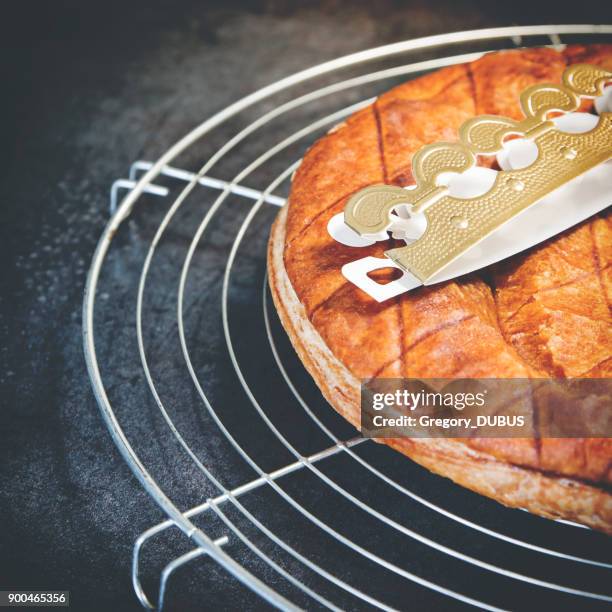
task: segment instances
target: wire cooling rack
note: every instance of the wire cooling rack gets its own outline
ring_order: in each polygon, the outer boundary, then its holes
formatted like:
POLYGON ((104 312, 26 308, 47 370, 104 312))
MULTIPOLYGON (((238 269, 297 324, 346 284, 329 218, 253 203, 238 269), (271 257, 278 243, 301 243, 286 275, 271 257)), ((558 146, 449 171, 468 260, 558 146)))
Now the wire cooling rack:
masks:
POLYGON ((93 258, 85 292, 83 329, 85 354, 93 388, 110 433, 131 469, 168 518, 141 534, 133 548, 132 579, 136 595, 145 608, 172 606, 171 576, 186 563, 200 576, 203 600, 216 585, 240 591, 240 582, 262 598, 250 600, 286 609, 310 608, 457 609, 474 606, 489 610, 543 606, 571 610, 609 607, 612 597, 610 546, 607 537, 577 525, 542 519, 519 510, 510 510, 437 477, 388 449, 361 438, 327 406, 298 361, 279 324, 267 290, 265 251, 271 221, 287 196, 290 179, 304 150, 328 129, 390 87, 427 71, 474 59, 487 50, 578 42, 609 42, 612 26, 567 25, 501 28, 454 33, 398 43, 353 54, 289 76, 238 101, 198 126, 155 162, 136 161, 125 179, 117 180, 111 189, 111 215, 93 258), (146 551, 157 546, 169 561, 163 568, 145 568, 146 551))

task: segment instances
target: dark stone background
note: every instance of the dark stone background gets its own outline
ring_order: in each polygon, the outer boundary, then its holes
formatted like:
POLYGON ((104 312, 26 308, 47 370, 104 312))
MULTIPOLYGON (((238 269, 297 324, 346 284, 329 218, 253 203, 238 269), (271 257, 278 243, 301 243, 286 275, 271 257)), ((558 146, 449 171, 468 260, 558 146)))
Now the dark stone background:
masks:
MULTIPOLYGON (((81 342, 81 305, 84 281, 92 252, 108 215, 108 188, 138 157, 153 160, 197 123, 240 97, 297 70, 360 49, 429 34, 488 26, 537 23, 610 22, 602 3, 583 4, 579 9, 555 2, 395 2, 388 0, 364 2, 238 2, 227 0, 221 3, 168 1, 102 2, 24 2, 2 9, 2 93, 0 100, 2 127, 0 254, 2 259, 0 332, 1 438, 0 458, 0 587, 70 588, 75 610, 138 610, 129 580, 132 543, 139 533, 164 517, 136 480, 115 449, 97 409, 85 370, 81 342)), ((204 600, 196 582, 187 582, 176 609, 243 608, 259 604, 249 593, 218 572, 205 577, 210 586, 204 600)))

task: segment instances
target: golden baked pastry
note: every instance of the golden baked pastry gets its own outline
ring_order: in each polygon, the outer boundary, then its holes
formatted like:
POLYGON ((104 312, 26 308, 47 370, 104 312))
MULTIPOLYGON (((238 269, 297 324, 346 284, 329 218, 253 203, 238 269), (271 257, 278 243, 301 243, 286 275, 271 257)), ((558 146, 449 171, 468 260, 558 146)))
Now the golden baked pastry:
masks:
MULTIPOLYGON (((360 424, 360 380, 376 377, 468 378, 473 377, 610 377, 612 373, 612 217, 608 211, 531 250, 492 267, 453 281, 413 291, 379 304, 343 278, 341 265, 365 255, 382 256, 389 243, 355 250, 334 241, 325 229, 330 217, 342 211, 350 194, 373 183, 412 184, 411 157, 425 143, 456 140, 459 126, 474 115, 497 114, 520 119, 519 93, 529 85, 541 82, 558 82, 567 65, 582 62, 612 68, 612 46, 570 46, 562 51, 545 48, 493 53, 469 64, 450 67, 396 87, 322 138, 307 152, 293 180, 289 204, 280 212, 271 232, 268 261, 271 292, 281 320, 301 360, 331 405, 357 428, 360 424)), ((509 506, 525 508, 541 516, 569 519, 612 534, 612 439, 418 439, 404 438, 380 440, 436 473, 509 506)))

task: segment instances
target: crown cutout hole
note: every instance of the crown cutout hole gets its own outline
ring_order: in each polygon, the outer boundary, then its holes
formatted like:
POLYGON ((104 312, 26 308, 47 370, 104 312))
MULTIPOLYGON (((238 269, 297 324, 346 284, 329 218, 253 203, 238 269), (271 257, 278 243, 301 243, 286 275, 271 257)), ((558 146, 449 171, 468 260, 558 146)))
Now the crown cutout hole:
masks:
POLYGON ((405 206, 400 206, 389 216, 393 221, 388 229, 392 238, 405 241, 409 243, 416 241, 423 235, 427 227, 427 217, 422 213, 409 213, 405 206))
POLYGON ((456 215, 452 217, 451 217, 450 221, 456 228, 461 229, 467 229, 469 226, 469 219, 466 217, 462 215, 456 215))
POLYGON ((341 270, 344 277, 378 302, 382 302, 415 288, 421 284, 419 280, 411 274, 403 269, 390 259, 367 256, 344 265, 341 270), (389 269, 396 269, 400 277, 391 279, 381 283, 375 273, 379 270, 386 274, 389 269))
POLYGON ((498 174, 497 170, 483 167, 475 166, 460 174, 456 173, 446 173, 449 178, 442 176, 443 180, 447 179, 447 187, 451 196, 460 199, 470 199, 484 195, 492 189, 498 174))
POLYGON ((599 116, 588 113, 577 112, 563 115, 556 117, 552 120, 558 130, 565 133, 574 134, 586 133, 592 130, 599 124, 599 116))
POLYGON ((380 285, 385 285, 396 280, 400 279, 403 275, 403 271, 397 268, 393 267, 387 267, 385 268, 381 268, 368 272, 367 275, 369 278, 380 285))
POLYGON ((497 155, 497 161, 501 169, 505 171, 518 170, 529 167, 537 160, 539 153, 536 143, 530 140, 520 138, 516 139, 508 140, 503 143, 503 149, 497 155))

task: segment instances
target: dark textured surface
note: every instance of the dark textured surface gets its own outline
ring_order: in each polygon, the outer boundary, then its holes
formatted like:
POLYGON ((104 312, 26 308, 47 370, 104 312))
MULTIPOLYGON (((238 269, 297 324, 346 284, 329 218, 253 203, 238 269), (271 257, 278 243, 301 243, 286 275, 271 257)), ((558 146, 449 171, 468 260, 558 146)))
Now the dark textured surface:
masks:
MULTIPOLYGON (((575 20, 570 8, 545 6, 530 12, 527 3, 435 3, 384 3, 226 2, 216 6, 196 2, 112 3, 26 3, 14 14, 3 14, 3 159, 0 242, 2 256, 0 384, 2 388, 0 487, 0 587, 70 588, 75 610, 138 609, 129 581, 131 547, 138 534, 164 516, 139 485, 115 449, 97 409, 86 374, 81 345, 81 300, 86 271, 97 239, 107 219, 109 186, 137 159, 153 159, 196 124, 238 98, 291 72, 355 50, 432 33, 511 23, 607 21, 596 6, 586 7, 575 20)), ((182 570, 170 596, 174 609, 242 608, 259 602, 219 570, 202 564, 195 571, 182 570)), ((153 429, 131 423, 160 482, 188 474, 177 450, 141 438, 153 429)), ((184 417, 194 445, 207 464, 222 465, 227 454, 211 423, 196 413, 184 417)), ((244 266, 233 291, 237 320, 248 320, 250 279, 262 274, 261 246, 272 215, 266 212, 253 232, 259 237, 256 273, 244 266)), ((207 350, 206 339, 220 334, 219 312, 194 322, 201 367, 216 349, 213 340, 207 350)), ((187 478, 179 504, 186 508, 214 491, 200 478, 187 478)), ((138 234, 120 243, 116 264, 129 278, 133 253, 143 254, 138 234)), ((121 389, 126 422, 150 400, 140 380, 137 392, 121 389)), ((168 357, 167 395, 194 394, 183 367, 175 377, 168 357)), ((182 548, 162 544, 146 557, 152 568, 159 567, 182 548)), ((195 283, 220 283, 214 258, 199 267, 195 283)), ((205 372, 227 391, 237 384, 226 372, 228 356, 222 356, 219 371, 205 372)), ((118 342, 107 358, 108 369, 123 356, 128 363, 135 346, 118 342)), ((173 316, 161 291, 150 299, 160 313, 159 325, 173 316)), ((312 452, 326 445, 314 435, 304 438, 304 452, 312 452)), ((235 485, 253 476, 236 460, 235 485)), ((280 450, 269 470, 291 460, 289 453, 280 450)), ((155 346, 163 370, 163 355, 175 354, 163 342, 155 346)), ((292 517, 271 517, 282 533, 292 517)), ((439 599, 426 599, 419 590, 421 604, 444 606, 439 599)), ((228 255, 222 232, 218 241, 219 257, 228 255)), ((176 234, 183 258, 187 243, 177 227, 176 234)), ((117 304, 115 324, 129 324, 117 304)), ((131 373, 123 369, 117 379, 129 386, 131 373)), ((104 332, 112 337, 118 328, 110 324, 104 332)), ((603 552, 602 542, 593 540, 593 550, 603 552)), ((320 554, 312 534, 313 558, 320 554)), ((220 533, 219 525, 211 526, 211 535, 220 533)), ((215 136, 219 143, 228 137, 222 133, 215 136)), ((469 504, 481 504, 466 493, 469 504)), ((196 312, 207 304, 195 301, 196 312)), ((163 260, 159 266, 163 286, 163 260)))

